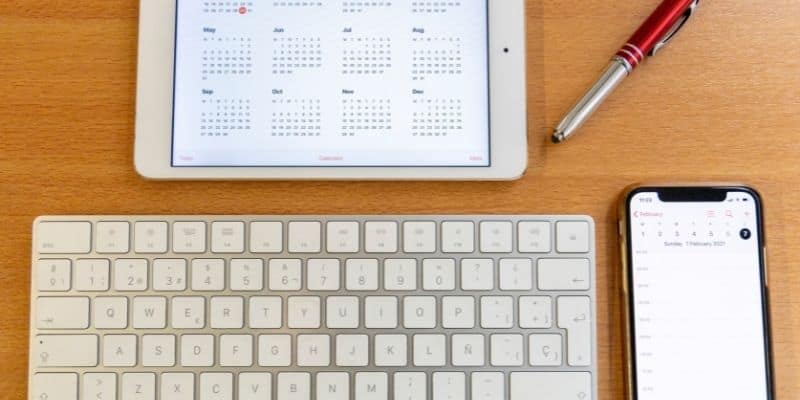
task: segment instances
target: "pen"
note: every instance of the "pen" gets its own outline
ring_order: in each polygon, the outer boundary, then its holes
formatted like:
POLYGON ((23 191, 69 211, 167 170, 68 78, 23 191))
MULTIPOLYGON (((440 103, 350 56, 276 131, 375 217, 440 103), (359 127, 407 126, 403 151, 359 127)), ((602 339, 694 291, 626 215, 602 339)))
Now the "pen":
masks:
POLYGON ((563 142, 577 131, 626 77, 644 60, 645 56, 653 56, 671 40, 690 18, 698 5, 699 0, 664 0, 621 49, 617 52, 604 72, 596 82, 572 108, 556 128, 552 138, 554 143, 563 142))

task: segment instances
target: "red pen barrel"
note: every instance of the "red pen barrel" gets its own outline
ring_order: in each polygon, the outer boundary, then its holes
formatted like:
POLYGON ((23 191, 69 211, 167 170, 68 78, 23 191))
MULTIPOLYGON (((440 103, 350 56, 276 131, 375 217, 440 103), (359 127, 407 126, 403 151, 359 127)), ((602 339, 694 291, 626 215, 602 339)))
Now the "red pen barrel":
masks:
POLYGON ((656 46, 684 15, 689 7, 696 0, 664 0, 617 53, 616 56, 623 58, 629 64, 632 70, 642 62, 646 55, 652 51, 656 46))

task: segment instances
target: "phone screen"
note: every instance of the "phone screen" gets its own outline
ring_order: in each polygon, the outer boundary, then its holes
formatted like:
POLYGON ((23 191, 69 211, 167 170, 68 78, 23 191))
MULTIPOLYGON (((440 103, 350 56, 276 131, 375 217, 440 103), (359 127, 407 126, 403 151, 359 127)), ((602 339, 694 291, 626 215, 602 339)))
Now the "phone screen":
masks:
POLYGON ((674 196, 658 190, 633 193, 628 202, 630 245, 629 292, 635 398, 639 400, 743 399, 757 400, 770 398, 769 380, 768 335, 762 267, 760 206, 758 197, 748 190, 719 190, 701 199, 684 192, 674 196))

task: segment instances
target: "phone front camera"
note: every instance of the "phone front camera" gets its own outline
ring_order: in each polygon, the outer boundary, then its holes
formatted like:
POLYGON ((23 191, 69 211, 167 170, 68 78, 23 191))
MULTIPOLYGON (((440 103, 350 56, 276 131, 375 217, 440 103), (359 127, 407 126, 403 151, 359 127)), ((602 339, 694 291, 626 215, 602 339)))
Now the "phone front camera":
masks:
POLYGON ((752 234, 752 233, 749 229, 745 228, 741 230, 740 231, 740 236, 743 240, 747 240, 751 238, 752 234))

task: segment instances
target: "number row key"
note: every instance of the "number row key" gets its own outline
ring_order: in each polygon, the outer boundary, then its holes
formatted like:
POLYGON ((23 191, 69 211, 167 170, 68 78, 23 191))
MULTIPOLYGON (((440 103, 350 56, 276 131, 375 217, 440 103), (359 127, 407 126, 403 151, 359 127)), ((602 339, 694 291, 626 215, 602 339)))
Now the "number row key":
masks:
MULTIPOLYGON (((260 291, 266 287, 273 291, 296 291, 304 289, 303 280, 307 289, 317 291, 337 291, 343 288, 353 291, 379 291, 382 274, 383 289, 393 291, 418 291, 418 268, 416 259, 385 259, 381 268, 379 259, 348 259, 344 261, 344 278, 341 277, 342 261, 338 259, 308 259, 304 268, 302 259, 269 259, 266 274, 264 259, 232 259, 228 263, 223 259, 198 259, 191 260, 190 272, 186 259, 156 259, 152 261, 152 276, 149 272, 149 261, 145 259, 118 259, 113 262, 113 274, 109 259, 80 259, 75 261, 74 290, 88 292, 107 292, 113 283, 114 290, 135 292, 148 290, 180 292, 190 288, 195 291, 221 291, 227 288, 236 291, 260 291)), ((451 291, 459 288, 469 291, 493 290, 497 287, 504 291, 528 291, 534 289, 534 266, 531 258, 504 258, 499 260, 497 270, 493 259, 461 259, 459 269, 455 259, 422 259, 421 288, 426 291, 451 291)), ((571 259, 543 258, 538 260, 536 280, 539 290, 590 290, 590 267, 587 259, 571 259)), ((72 262, 66 259, 43 259, 38 261, 37 282, 40 292, 64 292, 72 289, 72 262)))

